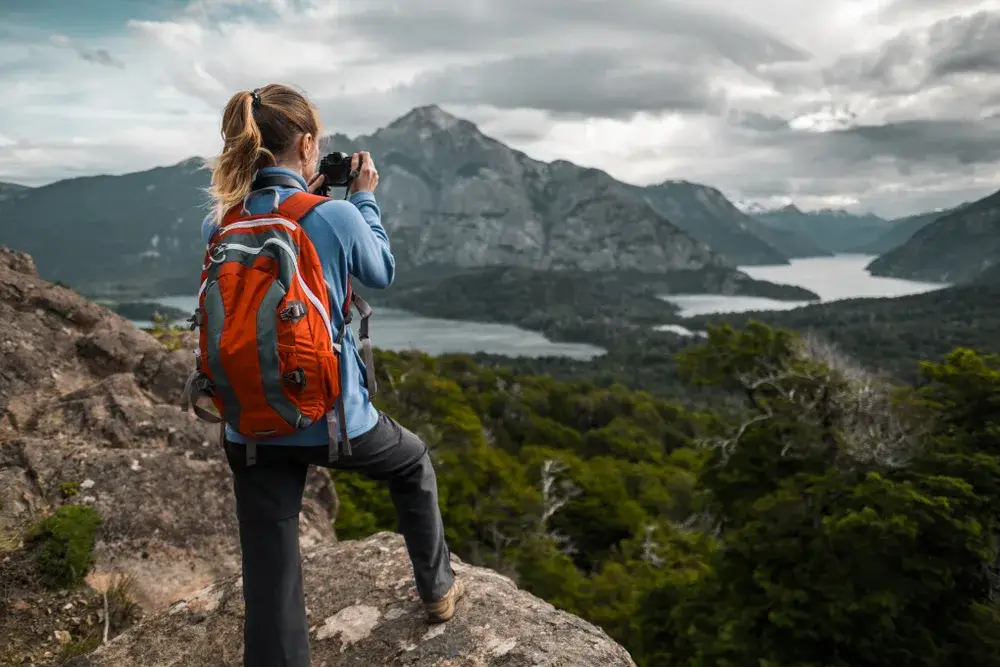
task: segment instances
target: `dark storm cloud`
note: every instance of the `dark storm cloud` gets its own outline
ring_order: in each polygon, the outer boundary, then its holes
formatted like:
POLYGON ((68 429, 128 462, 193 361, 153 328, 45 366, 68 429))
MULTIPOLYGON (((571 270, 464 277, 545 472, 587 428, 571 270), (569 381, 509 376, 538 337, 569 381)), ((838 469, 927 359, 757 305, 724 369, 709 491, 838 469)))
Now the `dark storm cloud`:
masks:
POLYGON ((625 51, 596 51, 577 54, 558 53, 544 56, 520 56, 474 66, 447 69, 427 74, 395 93, 417 103, 430 102, 466 105, 484 104, 506 109, 527 108, 548 111, 557 116, 627 118, 638 112, 658 112, 666 110, 689 112, 717 111, 724 104, 724 95, 709 86, 710 64, 690 62, 683 65, 669 63, 637 61, 636 54, 625 51))
POLYGON ((791 130, 743 136, 744 143, 763 148, 778 148, 789 152, 789 159, 817 164, 826 163, 841 171, 845 165, 858 165, 878 161, 900 165, 936 165, 953 169, 958 165, 989 164, 1000 161, 1000 117, 975 121, 967 120, 915 120, 877 125, 863 125, 826 132, 815 132, 791 130))
POLYGON ((932 60, 931 72, 938 77, 960 74, 988 73, 993 74, 1000 73, 1000 14, 993 12, 979 12, 968 17, 951 19, 937 24, 932 32, 931 46, 937 48, 932 60))
POLYGON ((419 3, 404 3, 382 0, 371 0, 365 4, 345 5, 346 15, 338 19, 338 23, 374 45, 379 53, 436 52, 465 51, 479 53, 511 44, 532 42, 536 45, 559 44, 567 37, 583 50, 630 44, 656 50, 667 49, 678 40, 699 42, 709 46, 722 56, 742 66, 751 67, 764 63, 808 58, 806 52, 754 25, 736 18, 656 0, 636 0, 625 7, 609 0, 489 0, 456 4, 430 12, 419 3))
POLYGON ((402 111, 411 106, 432 103, 538 109, 563 117, 629 118, 640 112, 670 111, 720 113, 725 103, 725 94, 714 85, 720 72, 735 67, 751 72, 764 63, 807 59, 807 53, 740 19, 654 0, 636 0, 627 7, 605 0, 488 0, 456 4, 433 11, 413 4, 376 0, 344 8, 346 13, 337 18, 337 26, 369 46, 367 51, 391 60, 413 55, 428 63, 428 54, 441 54, 454 63, 456 54, 485 57, 489 61, 466 65, 432 67, 409 84, 392 89, 377 104, 402 111))
POLYGON ((844 154, 859 159, 873 159, 879 157, 890 157, 912 163, 940 161, 967 164, 993 163, 1000 159, 1000 120, 995 118, 977 121, 955 120, 918 120, 873 126, 861 126, 842 131, 830 133, 830 143, 840 146, 840 140, 845 140, 844 154))
POLYGON ((1000 74, 1000 13, 987 11, 981 11, 967 16, 957 16, 941 20, 917 32, 906 32, 886 42, 876 51, 843 57, 824 73, 827 84, 849 86, 856 85, 878 87, 885 93, 906 94, 944 83, 949 79, 968 74, 1000 74))

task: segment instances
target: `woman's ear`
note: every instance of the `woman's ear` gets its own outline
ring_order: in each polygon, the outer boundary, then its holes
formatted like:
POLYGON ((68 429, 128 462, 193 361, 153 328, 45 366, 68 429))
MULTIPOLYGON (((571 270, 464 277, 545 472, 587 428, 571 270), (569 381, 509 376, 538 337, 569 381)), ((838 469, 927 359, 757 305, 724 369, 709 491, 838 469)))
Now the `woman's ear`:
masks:
POLYGON ((304 163, 308 163, 312 158, 317 149, 317 142, 315 137, 310 133, 305 133, 302 137, 300 143, 300 156, 303 162, 304 163))

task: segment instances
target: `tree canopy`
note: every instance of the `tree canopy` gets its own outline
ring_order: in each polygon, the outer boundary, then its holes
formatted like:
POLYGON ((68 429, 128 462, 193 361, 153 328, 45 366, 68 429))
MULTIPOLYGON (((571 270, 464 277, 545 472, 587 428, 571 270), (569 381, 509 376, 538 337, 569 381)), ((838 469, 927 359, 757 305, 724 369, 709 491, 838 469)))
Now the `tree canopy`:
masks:
MULTIPOLYGON (((377 364, 380 386, 379 407, 425 438, 435 463, 449 543, 461 558, 497 569, 553 604, 601 625, 645 667, 811 667, 1000 665, 1000 610, 993 598, 997 583, 997 518, 1000 514, 1000 359, 959 348, 942 360, 922 362, 920 389, 888 385, 821 341, 750 322, 745 329, 713 328, 705 342, 678 354, 677 367, 684 381, 728 397, 714 410, 696 411, 623 386, 561 381, 478 365, 465 357, 381 352, 377 364)), ((395 527, 393 507, 383 487, 351 473, 334 473, 341 503, 336 529, 344 540, 395 527)))

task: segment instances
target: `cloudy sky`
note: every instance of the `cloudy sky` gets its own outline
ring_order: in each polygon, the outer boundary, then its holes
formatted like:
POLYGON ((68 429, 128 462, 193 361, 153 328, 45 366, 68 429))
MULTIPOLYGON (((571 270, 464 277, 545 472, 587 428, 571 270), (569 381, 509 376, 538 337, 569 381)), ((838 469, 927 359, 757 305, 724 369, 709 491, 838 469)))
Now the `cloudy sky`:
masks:
POLYGON ((2 0, 0 8, 0 179, 34 185, 83 174, 127 172, 212 154, 219 146, 218 128, 220 109, 232 92, 278 81, 303 87, 320 107, 328 131, 368 133, 417 105, 435 103, 538 159, 568 159, 640 184, 681 178, 716 185, 735 201, 776 205, 793 200, 805 209, 832 205, 898 215, 946 206, 987 194, 1000 186, 1000 0, 354 0, 2 0))

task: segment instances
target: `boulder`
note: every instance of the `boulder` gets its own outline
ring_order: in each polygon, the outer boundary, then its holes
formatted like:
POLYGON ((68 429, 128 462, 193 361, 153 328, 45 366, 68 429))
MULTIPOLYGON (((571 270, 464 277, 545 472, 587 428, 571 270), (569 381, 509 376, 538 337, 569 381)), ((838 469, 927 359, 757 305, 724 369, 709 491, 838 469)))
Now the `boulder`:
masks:
MULTIPOLYGON (((487 569, 468 566, 453 556, 453 568, 467 583, 468 593, 458 605, 456 616, 446 624, 429 626, 412 583, 412 572, 403 540, 397 534, 381 533, 364 540, 320 545, 303 554, 303 565, 314 665, 333 667, 407 666, 419 667, 635 667, 630 655, 599 629, 518 589, 512 581, 487 569)), ((66 664, 75 667, 236 667, 241 665, 243 608, 241 579, 233 576, 212 585, 108 642, 96 651, 66 664)))

